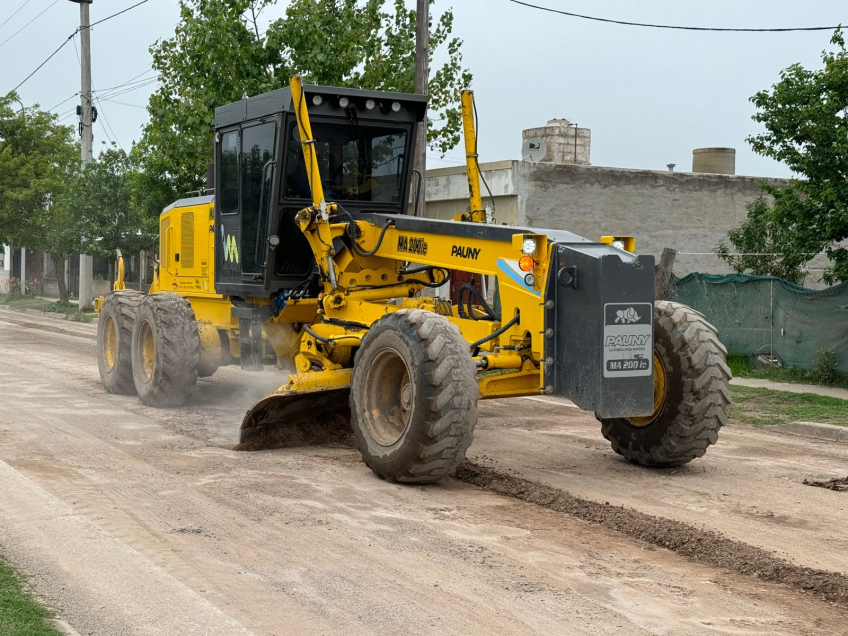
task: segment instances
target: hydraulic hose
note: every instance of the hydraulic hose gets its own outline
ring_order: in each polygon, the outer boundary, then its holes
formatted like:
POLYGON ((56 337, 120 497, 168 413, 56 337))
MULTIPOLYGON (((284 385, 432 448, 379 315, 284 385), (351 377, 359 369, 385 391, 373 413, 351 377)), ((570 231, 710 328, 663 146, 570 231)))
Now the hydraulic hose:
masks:
POLYGON ((381 246, 388 228, 395 225, 393 220, 388 220, 382 229, 377 242, 373 249, 367 252, 361 249, 356 241, 356 233, 358 232, 358 228, 352 220, 348 227, 349 227, 348 233, 351 237, 351 241, 354 252, 361 257, 369 257, 375 255, 381 246), (351 231, 350 226, 357 227, 357 231, 351 231))
POLYGON ((512 327, 520 322, 520 311, 517 311, 515 317, 492 333, 471 344, 470 347, 475 356, 477 353, 477 349, 482 345, 500 336, 512 327))

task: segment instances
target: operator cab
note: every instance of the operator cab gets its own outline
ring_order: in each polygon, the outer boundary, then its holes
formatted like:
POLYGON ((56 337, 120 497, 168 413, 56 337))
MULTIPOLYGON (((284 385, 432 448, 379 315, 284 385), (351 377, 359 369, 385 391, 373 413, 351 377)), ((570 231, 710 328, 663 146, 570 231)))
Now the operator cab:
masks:
MULTIPOLYGON (((284 88, 217 108, 215 114, 216 245, 215 288, 218 293, 239 297, 262 297, 303 284, 311 274, 314 262, 312 251, 294 220, 298 211, 313 204, 290 88, 284 88), (270 250, 269 236, 279 236, 280 245, 270 250)), ((405 214, 408 206, 415 142, 415 124, 423 120, 427 98, 417 95, 304 85, 320 169, 320 176, 327 202, 339 203, 351 216, 366 212, 405 214)))

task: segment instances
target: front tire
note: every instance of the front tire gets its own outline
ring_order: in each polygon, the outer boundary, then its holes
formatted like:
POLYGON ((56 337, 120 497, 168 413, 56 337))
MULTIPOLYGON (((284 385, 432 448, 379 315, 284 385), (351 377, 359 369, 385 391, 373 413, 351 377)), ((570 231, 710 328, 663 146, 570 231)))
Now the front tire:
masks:
POLYGON ((709 446, 717 442, 719 430, 727 422, 726 410, 731 401, 729 386, 731 373, 726 363, 726 350, 719 340, 717 331, 702 314, 682 304, 658 300, 655 305, 654 354, 655 404, 654 413, 646 417, 601 419, 602 433, 612 446, 613 450, 632 462, 647 466, 678 466, 703 456, 709 446))
POLYGON ((392 482, 424 484, 436 482, 451 473, 463 460, 473 438, 473 431, 477 421, 477 401, 479 397, 475 366, 467 343, 457 327, 441 316, 424 310, 402 309, 384 316, 371 327, 356 355, 352 376, 350 402, 353 431, 364 461, 378 477, 392 482))
POLYGON ((141 292, 130 290, 121 290, 107 295, 99 313, 97 336, 97 351, 98 367, 102 385, 108 393, 129 395, 136 394, 133 378, 132 363, 132 331, 138 308, 144 296, 141 292))
POLYGON ((171 293, 158 293, 145 297, 139 307, 132 333, 133 371, 134 384, 139 397, 144 404, 155 407, 171 407, 183 405, 195 391, 200 359, 200 342, 197 323, 190 302, 184 297, 171 293))

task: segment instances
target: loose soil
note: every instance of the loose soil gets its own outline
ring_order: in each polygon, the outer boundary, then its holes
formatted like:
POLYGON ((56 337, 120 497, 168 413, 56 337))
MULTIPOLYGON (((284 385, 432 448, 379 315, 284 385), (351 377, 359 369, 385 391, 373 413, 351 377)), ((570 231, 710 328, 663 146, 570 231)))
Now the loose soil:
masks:
POLYGON ((803 483, 806 485, 818 487, 836 491, 848 491, 848 477, 844 477, 842 478, 837 478, 826 480, 815 480, 805 479, 803 483))
POLYGON ((672 551, 688 558, 759 579, 787 585, 801 591, 813 593, 823 599, 848 608, 848 576, 795 565, 766 551, 747 544, 729 539, 715 532, 696 528, 684 523, 649 515, 627 508, 580 499, 560 490, 470 462, 466 462, 458 468, 456 476, 459 480, 496 493, 531 503, 590 522, 672 551))

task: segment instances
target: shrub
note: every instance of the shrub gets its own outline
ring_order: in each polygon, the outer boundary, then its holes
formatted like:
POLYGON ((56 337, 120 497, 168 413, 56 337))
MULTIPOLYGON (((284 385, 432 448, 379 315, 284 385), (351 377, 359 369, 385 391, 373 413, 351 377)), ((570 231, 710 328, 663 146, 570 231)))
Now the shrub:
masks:
POLYGON ((811 374, 815 382, 824 385, 832 385, 837 383, 840 378, 840 374, 837 366, 835 353, 830 350, 822 349, 817 351, 816 355, 812 362, 812 367, 811 374))
POLYGON ((17 278, 10 278, 8 282, 8 299, 9 301, 21 299, 25 297, 35 298, 37 294, 37 288, 36 281, 26 281, 23 291, 22 289, 21 280, 17 278))

